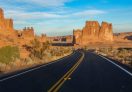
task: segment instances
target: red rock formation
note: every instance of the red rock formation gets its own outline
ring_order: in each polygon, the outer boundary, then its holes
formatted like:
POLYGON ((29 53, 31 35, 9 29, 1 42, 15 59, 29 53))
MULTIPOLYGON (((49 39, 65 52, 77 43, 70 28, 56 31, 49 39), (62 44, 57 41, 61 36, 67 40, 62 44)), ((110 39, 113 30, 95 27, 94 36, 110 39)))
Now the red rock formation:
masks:
POLYGON ((46 34, 42 34, 41 37, 38 37, 38 40, 43 43, 44 42, 48 41, 47 40, 47 38, 46 34))
POLYGON ((34 37, 34 31, 33 27, 29 28, 31 27, 26 27, 28 28, 25 27, 22 32, 22 36, 25 38, 26 37, 27 38, 34 37))
POLYGON ((73 39, 73 36, 72 35, 68 35, 67 37, 66 35, 66 42, 68 43, 72 43, 73 39))
POLYGON ((23 31, 19 30, 16 31, 13 26, 13 20, 11 19, 4 18, 4 13, 2 9, 0 7, 0 38, 4 38, 2 39, 0 39, 0 43, 4 45, 0 45, 2 46, 9 45, 17 45, 21 46, 25 44, 30 43, 30 41, 34 39, 35 35, 34 37, 34 30, 31 26, 31 28, 28 27, 22 30, 23 31))
POLYGON ((132 32, 124 32, 120 33, 115 33, 114 36, 114 41, 119 42, 131 42, 132 40, 132 32))
POLYGON ((5 22, 7 30, 12 31, 14 30, 13 25, 13 20, 11 19, 5 19, 5 22))
POLYGON ((2 9, 0 7, 0 20, 4 19, 4 14, 2 9))
POLYGON ((113 37, 112 24, 110 24, 106 22, 102 22, 101 27, 99 33, 99 39, 102 41, 113 41, 113 37))
POLYGON ((81 44, 82 38, 82 32, 79 28, 78 30, 73 30, 73 42, 77 44, 81 44))
POLYGON ((13 31, 13 20, 12 19, 8 19, 4 18, 4 14, 2 9, 0 9, 0 26, 1 30, 6 31, 13 31))
POLYGON ((27 45, 31 44, 31 41, 34 40, 35 36, 34 33, 34 29, 31 27, 32 28, 28 27, 27 28, 25 27, 22 31, 18 30, 17 33, 18 31, 17 35, 17 39, 16 40, 19 44, 19 46, 27 45))
POLYGON ((113 37, 112 24, 108 24, 107 22, 102 22, 101 27, 98 22, 99 21, 87 21, 85 26, 82 30, 81 32, 80 30, 78 31, 73 32, 73 35, 75 39, 75 44, 87 45, 88 44, 92 43, 105 42, 109 42, 113 41, 113 37))
POLYGON ((97 40, 98 38, 99 31, 100 27, 99 23, 96 21, 87 21, 85 26, 82 31, 82 44, 86 44, 92 41, 93 42, 97 40))
MULTIPOLYGON (((30 47, 31 41, 32 40, 35 38, 34 30, 32 26, 31 28, 29 27, 26 28, 26 27, 22 30, 15 30, 13 26, 13 21, 12 19, 8 19, 4 18, 4 13, 2 9, 0 7, 0 47, 6 46, 9 45, 14 46, 18 46, 20 50, 20 53, 21 57, 25 57, 24 58, 28 56, 29 52, 28 54, 28 51, 25 50, 23 46, 29 45, 30 47)), ((44 35, 43 35, 40 37, 39 38, 41 42, 45 42, 47 39, 45 38, 48 38, 44 35)))
POLYGON ((12 19, 8 19, 4 18, 4 13, 2 9, 0 7, 0 34, 8 36, 12 36, 13 38, 16 34, 15 30, 14 32, 13 24, 13 20, 12 19))

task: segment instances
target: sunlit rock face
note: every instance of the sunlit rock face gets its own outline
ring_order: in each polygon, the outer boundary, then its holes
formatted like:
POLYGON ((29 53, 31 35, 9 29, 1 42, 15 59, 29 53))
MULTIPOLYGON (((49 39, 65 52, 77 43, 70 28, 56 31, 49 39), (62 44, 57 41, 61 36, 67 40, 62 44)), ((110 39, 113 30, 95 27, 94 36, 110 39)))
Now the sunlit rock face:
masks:
POLYGON ((33 27, 29 28, 31 27, 26 27, 22 30, 15 30, 13 26, 13 19, 8 19, 4 17, 4 12, 0 7, 0 42, 1 46, 0 47, 2 47, 8 45, 21 45, 21 46, 27 43, 31 43, 29 42, 34 39, 35 35, 34 36, 34 31, 33 27))
POLYGON ((0 8, 0 19, 4 19, 4 14, 2 8, 0 8))
POLYGON ((102 22, 101 27, 100 24, 97 22, 99 21, 86 21, 86 23, 85 27, 81 30, 77 30, 73 32, 73 34, 75 39, 74 43, 75 41, 75 44, 86 45, 91 43, 106 42, 111 42, 113 41, 113 37, 112 24, 110 24, 106 22, 102 22))
POLYGON ((82 44, 86 44, 90 42, 94 42, 98 40, 98 36, 100 27, 99 23, 96 21, 87 21, 85 26, 82 31, 82 44))
POLYGON ((0 7, 0 47, 1 47, 9 45, 14 45, 15 44, 14 39, 18 38, 17 37, 17 33, 14 29, 13 24, 13 20, 12 19, 8 19, 4 17, 4 12, 0 7))
POLYGON ((73 37, 72 35, 68 35, 70 36, 66 36, 66 42, 68 43, 72 43, 73 37))
POLYGON ((26 44, 30 44, 31 42, 35 37, 34 31, 33 27, 26 27, 22 30, 17 30, 17 41, 19 42, 19 46, 20 44, 21 46, 26 44))
POLYGON ((113 37, 112 24, 110 24, 106 22, 102 22, 101 27, 99 33, 99 39, 102 40, 109 41, 113 41, 113 37))
POLYGON ((30 38, 34 37, 34 31, 33 27, 25 27, 21 32, 22 37, 25 38, 30 38))
POLYGON ((7 36, 14 35, 15 35, 14 29, 13 26, 13 20, 11 19, 4 18, 4 13, 2 9, 0 7, 0 34, 5 35, 9 35, 7 36))
POLYGON ((82 38, 82 31, 79 29, 75 30, 73 30, 73 42, 77 44, 81 44, 82 38))

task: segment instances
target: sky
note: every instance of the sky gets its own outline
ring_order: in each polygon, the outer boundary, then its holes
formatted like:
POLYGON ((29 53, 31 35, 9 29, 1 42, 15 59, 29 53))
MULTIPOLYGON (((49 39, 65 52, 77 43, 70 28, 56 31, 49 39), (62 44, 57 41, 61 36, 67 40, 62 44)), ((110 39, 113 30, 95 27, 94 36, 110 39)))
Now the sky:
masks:
POLYGON ((103 21, 114 24, 113 25, 113 29, 114 33, 119 32, 132 32, 132 0, 0 0, 0 8, 4 8, 5 17, 8 18, 12 18, 14 21, 14 25, 15 29, 22 29, 25 27, 34 27, 35 33, 39 35, 43 33, 45 33, 50 36, 61 35, 68 35, 72 34, 74 28, 75 29, 81 29, 85 26, 85 22, 94 20, 99 21, 100 24, 103 21))

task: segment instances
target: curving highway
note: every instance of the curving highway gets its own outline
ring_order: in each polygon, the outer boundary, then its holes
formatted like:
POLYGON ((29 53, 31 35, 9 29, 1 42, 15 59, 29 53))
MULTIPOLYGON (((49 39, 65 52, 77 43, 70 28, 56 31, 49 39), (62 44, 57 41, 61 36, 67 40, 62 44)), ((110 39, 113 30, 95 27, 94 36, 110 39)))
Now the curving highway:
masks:
POLYGON ((94 53, 85 51, 75 51, 74 53, 66 57, 51 63, 39 66, 33 68, 10 74, 6 76, 0 78, 0 92, 132 92, 132 77, 131 68, 130 70, 115 62, 102 56, 100 56, 94 53))

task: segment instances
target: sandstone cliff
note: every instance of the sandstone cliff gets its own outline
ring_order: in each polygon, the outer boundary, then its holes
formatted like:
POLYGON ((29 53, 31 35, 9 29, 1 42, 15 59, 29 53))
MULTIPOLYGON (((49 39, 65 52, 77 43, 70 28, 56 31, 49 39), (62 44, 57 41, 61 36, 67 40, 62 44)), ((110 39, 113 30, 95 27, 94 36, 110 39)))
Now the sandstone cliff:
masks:
POLYGON ((11 19, 4 18, 4 13, 2 9, 0 7, 0 34, 7 35, 9 36, 14 35, 15 37, 16 32, 14 31, 13 24, 13 20, 11 19))
POLYGON ((113 35, 112 24, 110 24, 106 22, 102 22, 101 27, 100 24, 97 22, 99 21, 87 21, 85 26, 82 30, 81 32, 81 30, 77 31, 74 31, 73 34, 75 39, 74 43, 75 41, 75 44, 86 45, 92 43, 104 42, 108 42, 108 43, 113 41, 113 35))
POLYGON ((110 24, 106 22, 102 22, 101 27, 99 31, 99 39, 103 41, 113 41, 113 37, 112 24, 110 24))
POLYGON ((2 9, 0 7, 0 18, 1 20, 4 19, 4 14, 2 9))
POLYGON ((1 40, 0 38, 1 43, 6 43, 2 45, 1 46, 1 47, 7 45, 17 45, 21 46, 25 44, 30 43, 30 41, 34 39, 35 35, 34 36, 34 31, 33 27, 29 28, 31 27, 26 27, 22 30, 18 30, 14 29, 13 24, 13 20, 12 19, 8 19, 4 17, 4 12, 0 7, 0 36, 1 40))
POLYGON ((73 30, 73 42, 77 44, 80 44, 82 40, 82 31, 79 29, 75 30, 73 30))
POLYGON ((100 27, 99 23, 96 21, 87 21, 85 26, 82 31, 82 44, 86 44, 90 42, 94 42, 98 40, 98 36, 100 27))

